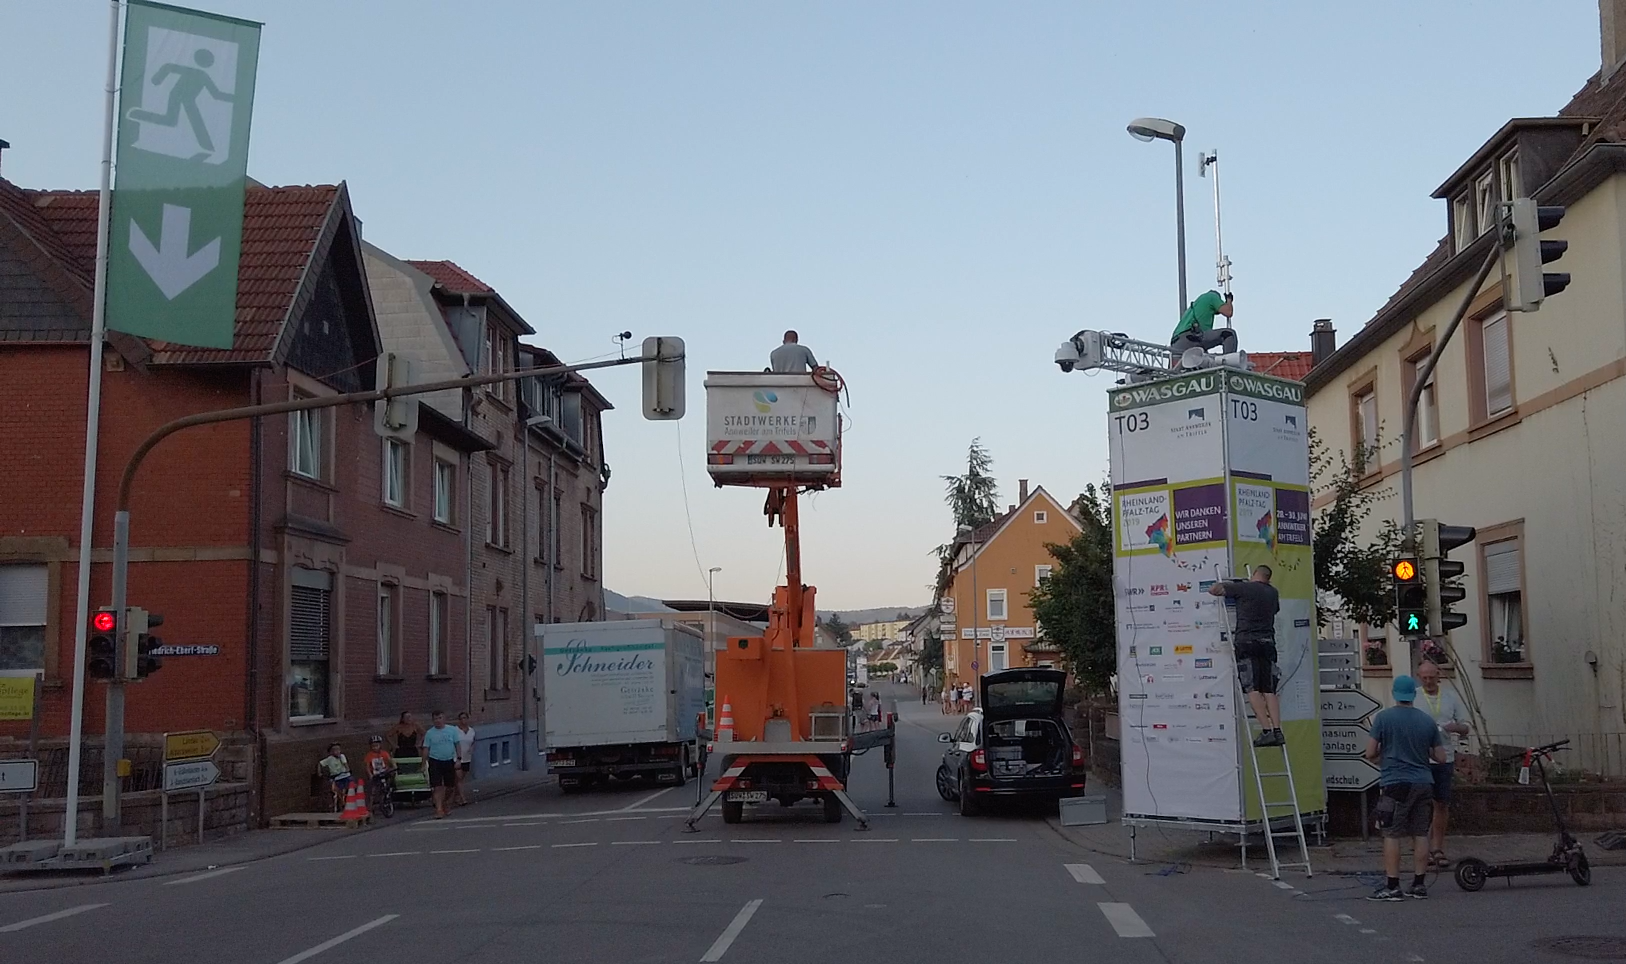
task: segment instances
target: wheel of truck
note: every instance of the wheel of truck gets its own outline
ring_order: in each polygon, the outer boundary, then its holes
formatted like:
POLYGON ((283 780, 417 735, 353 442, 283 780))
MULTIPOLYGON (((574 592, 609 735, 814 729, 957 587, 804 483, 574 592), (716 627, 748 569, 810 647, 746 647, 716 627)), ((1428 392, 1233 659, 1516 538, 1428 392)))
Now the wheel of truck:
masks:
POLYGON ((689 765, 686 759, 683 759, 675 769, 675 786, 681 787, 685 785, 687 781, 689 770, 689 765))
POLYGON ((960 816, 973 817, 978 815, 981 809, 979 804, 974 797, 969 781, 962 776, 959 782, 957 791, 960 816))
POLYGON ((725 824, 737 824, 741 822, 743 817, 743 803, 735 801, 733 802, 725 800, 722 804, 722 816, 725 824))
POLYGON ((828 794, 823 799, 823 809, 824 821, 831 824, 840 823, 843 817, 844 809, 839 799, 833 794, 828 794))

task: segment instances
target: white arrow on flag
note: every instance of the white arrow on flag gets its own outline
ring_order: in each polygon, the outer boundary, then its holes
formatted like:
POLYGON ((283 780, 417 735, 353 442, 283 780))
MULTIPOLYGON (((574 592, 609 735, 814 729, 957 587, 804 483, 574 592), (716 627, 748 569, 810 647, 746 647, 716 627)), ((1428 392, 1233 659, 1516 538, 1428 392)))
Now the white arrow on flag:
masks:
POLYGON ((129 247, 132 253, 167 299, 174 299, 218 266, 220 257, 220 238, 213 239, 195 252, 188 254, 191 209, 167 203, 163 205, 159 245, 154 246, 133 218, 130 223, 129 247))

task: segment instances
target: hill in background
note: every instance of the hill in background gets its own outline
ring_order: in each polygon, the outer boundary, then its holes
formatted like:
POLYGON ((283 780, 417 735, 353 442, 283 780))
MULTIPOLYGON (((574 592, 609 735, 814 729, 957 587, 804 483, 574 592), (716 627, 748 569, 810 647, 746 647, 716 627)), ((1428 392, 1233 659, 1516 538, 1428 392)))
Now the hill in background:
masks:
MULTIPOLYGON (((926 607, 882 607, 858 610, 818 610, 820 619, 827 619, 832 615, 837 615, 845 622, 851 625, 895 620, 899 618, 911 619, 926 611, 926 607)), ((663 612, 670 611, 660 600, 643 596, 627 596, 605 589, 605 605, 607 609, 616 612, 663 612)))

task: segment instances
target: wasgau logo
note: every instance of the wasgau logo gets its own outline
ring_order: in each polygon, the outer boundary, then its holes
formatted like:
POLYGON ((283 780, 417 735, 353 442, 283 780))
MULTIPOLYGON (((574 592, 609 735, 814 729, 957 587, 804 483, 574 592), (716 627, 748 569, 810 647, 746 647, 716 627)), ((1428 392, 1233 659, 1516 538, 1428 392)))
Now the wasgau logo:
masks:
POLYGON ((1261 397, 1296 403, 1303 403, 1303 387, 1244 375, 1234 374, 1229 377, 1229 387, 1234 390, 1246 392, 1261 397))
POLYGON ((1184 398, 1190 396, 1212 393, 1220 387, 1217 377, 1212 372, 1175 381, 1142 385, 1116 393, 1111 397, 1114 408, 1123 408, 1184 398))

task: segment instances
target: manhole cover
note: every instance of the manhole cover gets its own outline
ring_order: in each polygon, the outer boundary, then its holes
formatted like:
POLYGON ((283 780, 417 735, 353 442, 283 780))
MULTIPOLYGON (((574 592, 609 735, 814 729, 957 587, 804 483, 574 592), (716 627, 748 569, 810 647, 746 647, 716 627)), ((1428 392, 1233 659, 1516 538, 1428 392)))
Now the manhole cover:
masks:
POLYGON ((1564 956, 1590 960, 1601 960, 1605 961, 1626 960, 1626 938, 1599 936, 1569 936, 1538 941, 1532 945, 1536 948, 1564 956))
POLYGON ((702 866, 729 865, 745 862, 748 858, 739 856, 719 855, 701 855, 679 859, 679 862, 690 865, 702 866))

